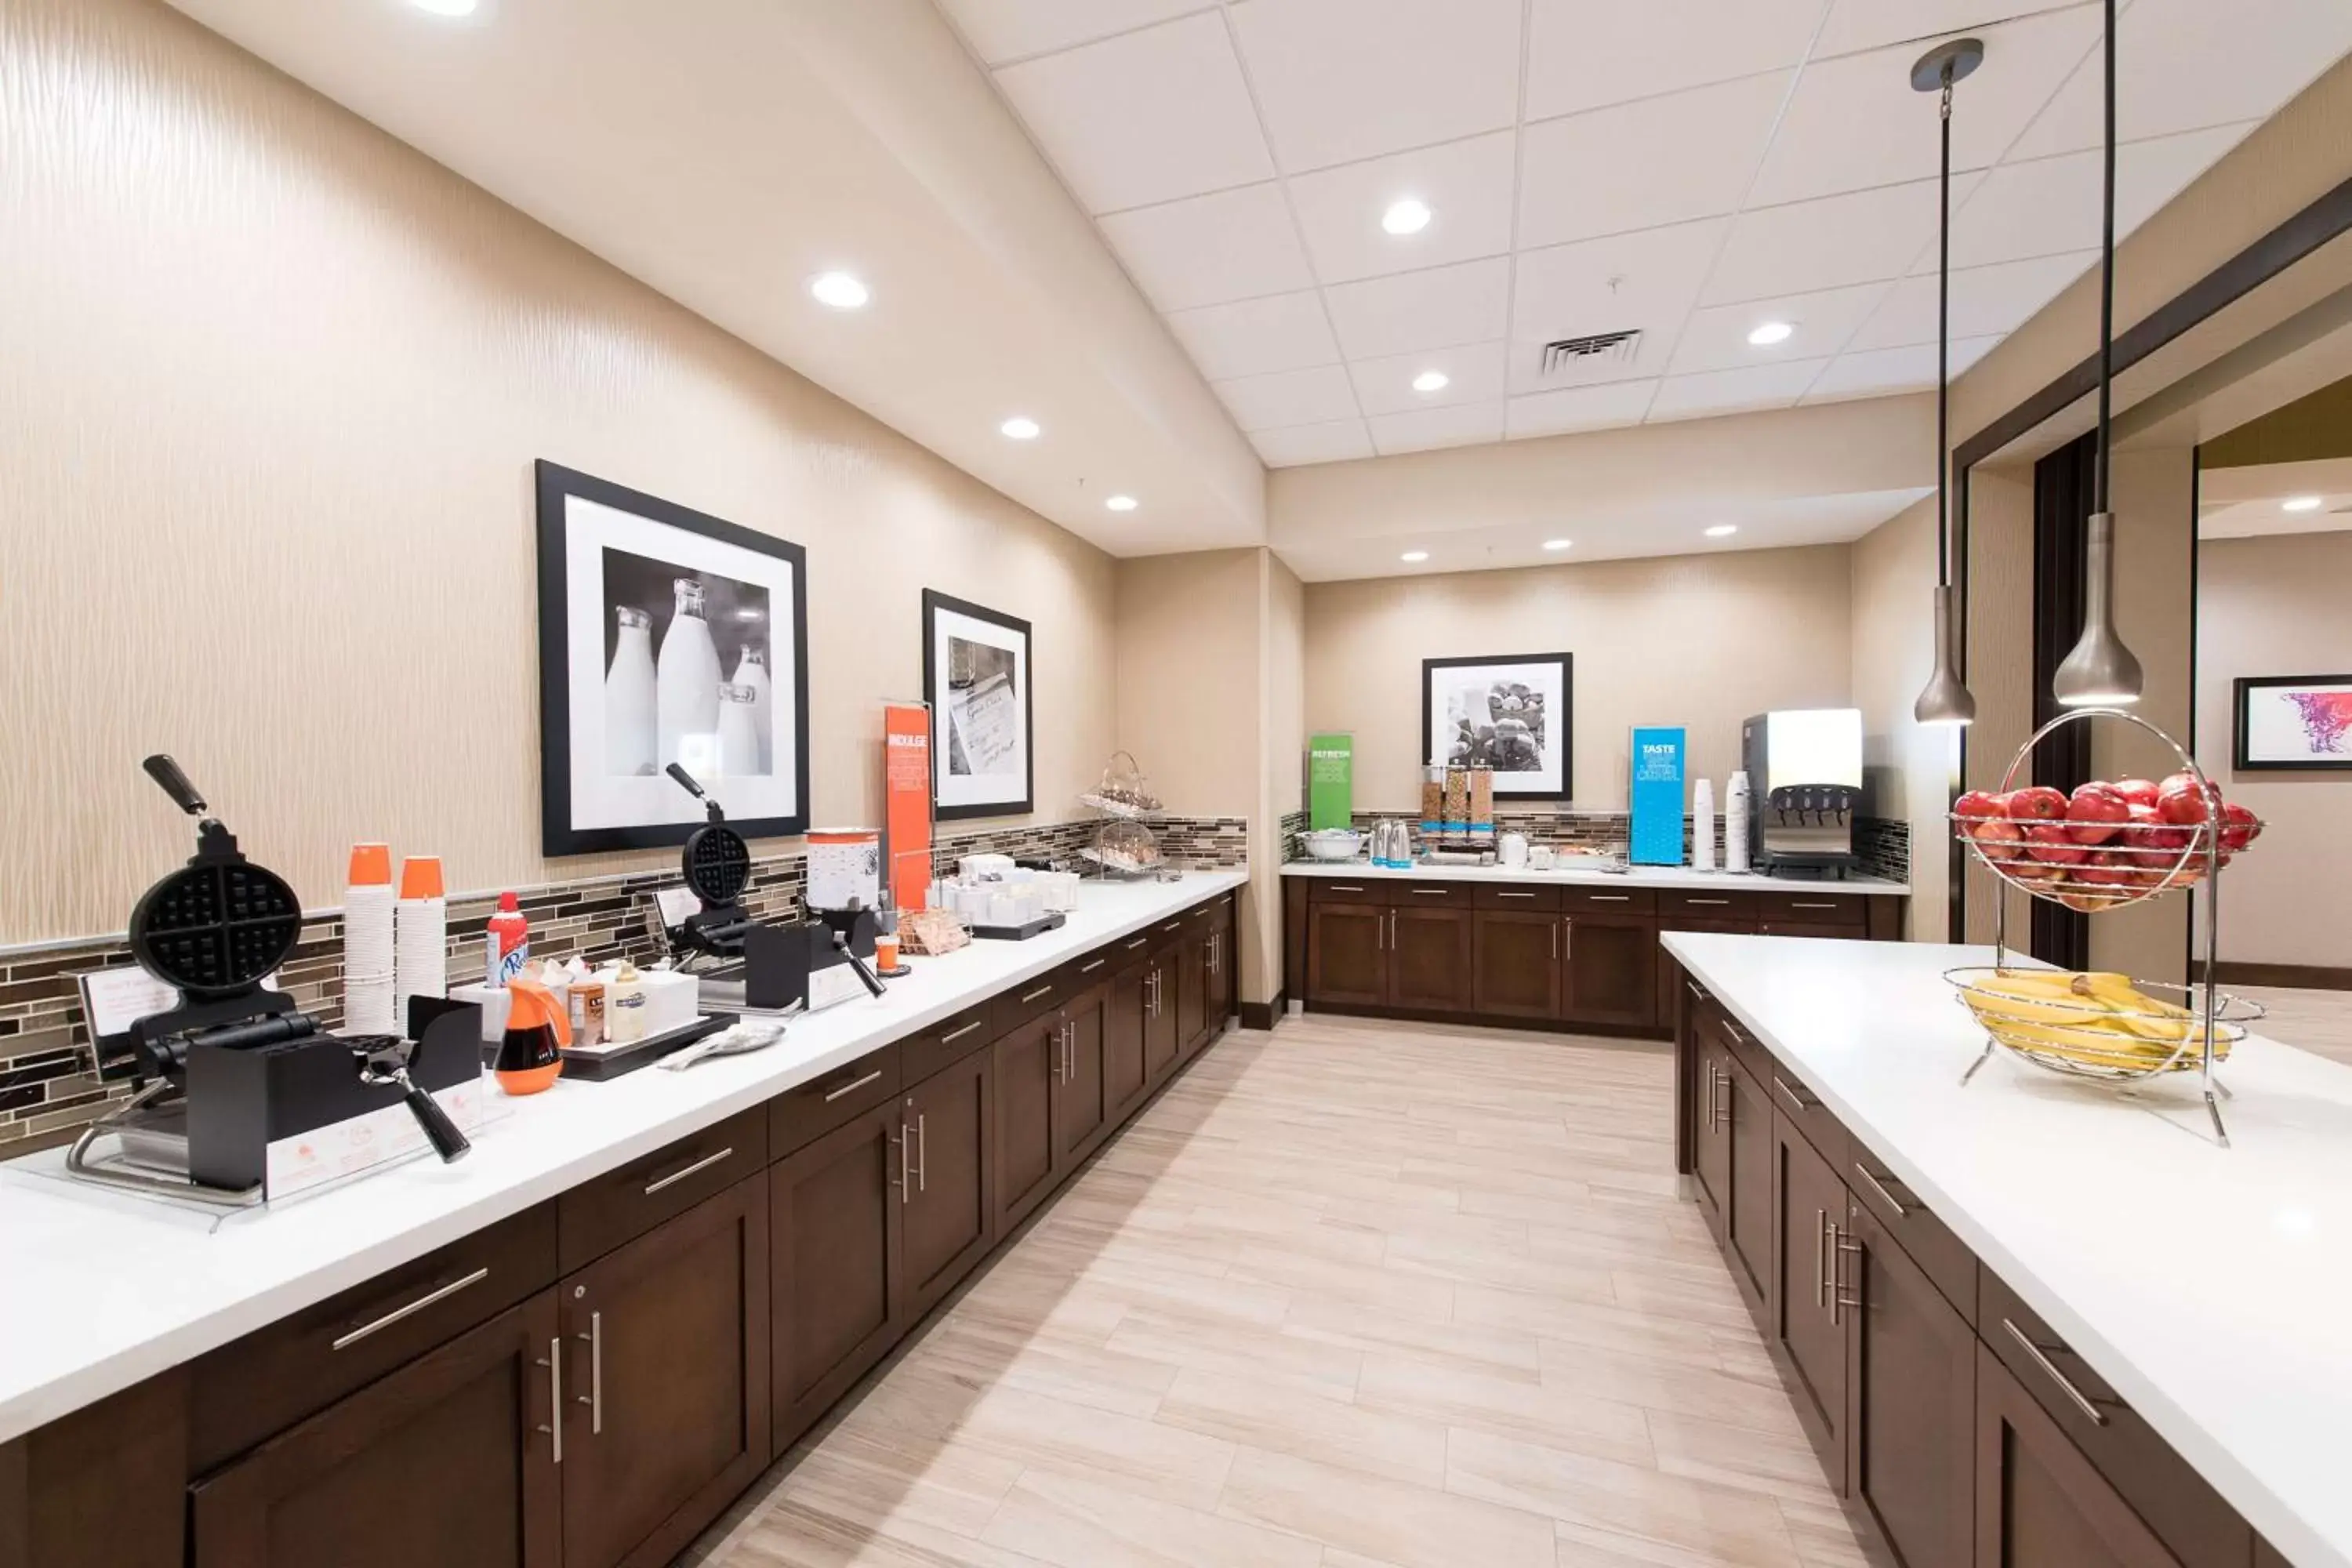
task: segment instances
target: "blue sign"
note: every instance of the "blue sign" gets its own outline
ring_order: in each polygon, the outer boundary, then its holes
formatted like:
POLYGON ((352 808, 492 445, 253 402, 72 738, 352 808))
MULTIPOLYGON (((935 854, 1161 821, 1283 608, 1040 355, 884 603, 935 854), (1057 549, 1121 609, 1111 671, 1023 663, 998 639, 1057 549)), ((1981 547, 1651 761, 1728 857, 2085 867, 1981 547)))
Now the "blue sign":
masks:
POLYGON ((1638 865, 1681 866, 1685 861, 1685 730, 1678 728, 1635 728, 1632 733, 1631 804, 1631 861, 1638 865))

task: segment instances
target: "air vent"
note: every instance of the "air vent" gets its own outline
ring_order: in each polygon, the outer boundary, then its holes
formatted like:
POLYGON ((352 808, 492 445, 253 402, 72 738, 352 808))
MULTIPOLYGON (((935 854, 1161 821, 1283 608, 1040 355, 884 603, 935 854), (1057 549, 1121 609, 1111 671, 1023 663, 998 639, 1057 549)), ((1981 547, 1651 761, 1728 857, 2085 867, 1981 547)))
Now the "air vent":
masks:
POLYGON ((1642 330, 1631 329, 1555 340, 1545 344, 1541 361, 1541 373, 1548 376, 1597 363, 1631 363, 1637 357, 1642 330))

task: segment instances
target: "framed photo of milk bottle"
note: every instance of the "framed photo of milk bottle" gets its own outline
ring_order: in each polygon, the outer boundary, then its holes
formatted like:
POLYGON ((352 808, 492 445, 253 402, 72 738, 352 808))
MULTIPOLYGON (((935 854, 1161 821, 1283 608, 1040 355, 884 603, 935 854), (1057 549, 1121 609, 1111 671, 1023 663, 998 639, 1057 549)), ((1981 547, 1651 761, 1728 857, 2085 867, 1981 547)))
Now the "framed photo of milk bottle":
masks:
POLYGON ((703 805, 665 773, 670 763, 681 764, 724 807, 730 825, 751 838, 804 833, 808 820, 805 552, 799 545, 542 460, 537 464, 543 853, 551 857, 682 843, 705 819, 703 805))

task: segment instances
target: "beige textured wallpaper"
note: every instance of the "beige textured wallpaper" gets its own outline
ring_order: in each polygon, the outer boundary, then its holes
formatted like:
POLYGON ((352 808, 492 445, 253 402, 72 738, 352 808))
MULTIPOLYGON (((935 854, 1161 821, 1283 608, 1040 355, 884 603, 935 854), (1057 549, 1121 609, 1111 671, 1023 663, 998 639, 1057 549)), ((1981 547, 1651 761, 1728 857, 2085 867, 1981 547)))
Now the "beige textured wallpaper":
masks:
POLYGON ((1919 941, 1942 942, 1947 930, 1948 871, 1945 818, 1959 741, 1956 729, 1922 727, 1912 721, 1913 706, 1933 667, 1933 585, 1937 580, 1936 502, 1931 497, 1882 525, 1852 546, 1853 701, 1864 718, 1866 775, 1877 815, 1909 820, 1913 843, 1909 938, 1919 941))
POLYGON ((539 844, 531 459, 544 457, 805 544, 810 562, 813 812, 820 821, 878 816, 877 700, 920 694, 919 590, 933 585, 1034 621, 1039 816, 1060 817, 1114 741, 1111 561, 152 0, 0 0, 0 943, 121 930, 137 891, 188 851, 190 831, 135 766, 152 750, 178 755, 245 843, 316 905, 339 901, 345 847, 359 837, 444 856, 454 888, 476 889, 659 862, 662 853, 542 863, 539 844))
POLYGON ((1306 585, 1306 726, 1310 731, 1353 731, 1358 808, 1407 813, 1417 808, 1423 658, 1568 651, 1574 655, 1573 802, 1596 810, 1625 807, 1630 728, 1638 723, 1687 727, 1690 775, 1724 783, 1737 767, 1741 721, 1767 709, 1848 705, 1853 692, 1849 546, 1829 545, 1306 585))

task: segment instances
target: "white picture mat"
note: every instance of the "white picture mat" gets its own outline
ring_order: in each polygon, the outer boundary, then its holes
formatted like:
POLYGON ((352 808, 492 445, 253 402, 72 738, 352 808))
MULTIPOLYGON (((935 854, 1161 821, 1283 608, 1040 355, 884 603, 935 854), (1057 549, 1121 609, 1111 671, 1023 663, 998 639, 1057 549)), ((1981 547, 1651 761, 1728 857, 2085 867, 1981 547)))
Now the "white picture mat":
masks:
POLYGON ((1543 765, 1538 770, 1498 772, 1494 775, 1495 793, 1499 798, 1519 794, 1551 794, 1565 790, 1562 740, 1568 721, 1565 668, 1553 661, 1435 667, 1428 671, 1428 701, 1431 734, 1425 737, 1433 754, 1425 760, 1437 765, 1446 763, 1459 698, 1482 699, 1494 685, 1516 683, 1528 686, 1543 699, 1546 729, 1539 752, 1543 765))
POLYGON ((2329 692, 2344 689, 2315 682, 2310 685, 2255 687, 2247 690, 2245 721, 2247 755, 2256 763, 2300 760, 2321 762, 2352 761, 2352 736, 2338 740, 2336 750, 2323 750, 2315 745, 2301 708, 2293 699, 2296 693, 2329 692))
POLYGON ((627 778, 605 773, 605 672, 604 550, 608 547, 762 586, 770 592, 770 669, 773 762, 770 773, 700 780, 730 817, 750 819, 799 816, 796 716, 792 710, 797 689, 794 566, 789 560, 707 537, 574 495, 566 497, 565 561, 572 790, 572 826, 574 830, 698 823, 706 819, 702 805, 666 774, 627 778))
POLYGON ((1003 805, 1012 806, 1029 798, 1031 738, 1026 721, 1032 707, 1027 637, 1024 632, 939 605, 933 610, 931 656, 939 687, 932 762, 935 798, 940 807, 1003 805), (956 721, 954 692, 949 683, 950 639, 957 639, 1004 650, 1012 656, 1015 706, 1018 716, 1014 742, 993 771, 981 773, 950 773, 951 727, 956 721))

